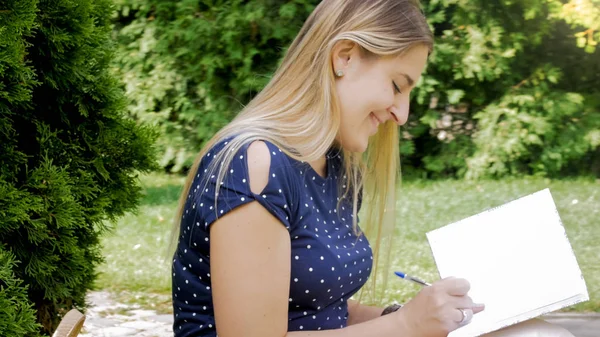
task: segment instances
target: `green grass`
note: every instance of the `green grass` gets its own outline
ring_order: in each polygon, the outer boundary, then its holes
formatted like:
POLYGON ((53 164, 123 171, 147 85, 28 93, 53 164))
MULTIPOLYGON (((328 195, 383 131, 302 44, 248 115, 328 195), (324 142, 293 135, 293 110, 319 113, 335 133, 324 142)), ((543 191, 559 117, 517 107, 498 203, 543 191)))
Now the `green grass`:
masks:
MULTIPOLYGON (((393 268, 433 280, 437 278, 437 273, 425 235, 426 232, 547 187, 551 190, 587 284, 591 300, 567 309, 577 311, 600 311, 600 181, 579 179, 554 181, 538 178, 517 178, 498 181, 468 182, 461 181, 407 182, 402 186, 397 204, 398 224, 391 264, 393 268)), ((148 294, 170 295, 170 258, 167 254, 167 243, 173 216, 183 179, 151 174, 141 179, 146 192, 138 215, 128 215, 119 221, 114 232, 103 239, 106 262, 99 269, 98 288, 120 293, 131 294, 131 299, 148 298, 148 294)), ((388 290, 384 296, 387 302, 394 300, 401 302, 408 300, 419 290, 418 286, 389 277, 388 290)))
MULTIPOLYGON (((397 228, 396 239, 397 244, 392 254, 393 258, 391 265, 401 270, 432 280, 439 278, 425 235, 428 231, 534 192, 549 187, 553 196, 586 282, 590 296, 590 301, 572 307, 567 310, 600 312, 600 181, 586 180, 569 180, 553 181, 537 178, 521 178, 498 181, 470 182, 458 181, 445 181, 429 183, 406 183, 401 191, 397 206, 398 219, 400 223, 397 228)), ((390 278, 388 285, 390 290, 386 296, 390 300, 404 301, 415 295, 419 288, 407 282, 402 282, 390 278)))
POLYGON ((113 225, 114 230, 103 238, 102 244, 105 261, 99 268, 99 276, 96 283, 96 288, 119 293, 132 293, 132 299, 138 299, 145 294, 170 294, 170 267, 171 257, 168 253, 168 245, 173 217, 184 180, 183 178, 163 175, 150 175, 142 177, 141 182, 145 192, 137 214, 128 214, 113 225))

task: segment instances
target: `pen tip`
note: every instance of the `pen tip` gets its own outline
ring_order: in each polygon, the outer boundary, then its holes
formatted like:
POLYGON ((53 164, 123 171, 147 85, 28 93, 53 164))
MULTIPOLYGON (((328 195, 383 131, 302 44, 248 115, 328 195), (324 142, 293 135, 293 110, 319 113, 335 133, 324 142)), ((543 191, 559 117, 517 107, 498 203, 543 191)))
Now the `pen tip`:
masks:
POLYGON ((400 277, 403 278, 405 278, 405 274, 401 272, 397 271, 396 270, 395 274, 400 277))

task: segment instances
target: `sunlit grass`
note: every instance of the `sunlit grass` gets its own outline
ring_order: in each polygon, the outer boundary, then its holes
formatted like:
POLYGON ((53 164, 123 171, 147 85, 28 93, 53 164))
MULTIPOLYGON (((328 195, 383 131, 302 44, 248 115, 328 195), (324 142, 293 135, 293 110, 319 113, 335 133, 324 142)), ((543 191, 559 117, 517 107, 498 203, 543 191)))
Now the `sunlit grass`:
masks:
MULTIPOLYGON (((565 180, 553 181, 537 178, 520 178, 497 181, 474 182, 454 181, 444 181, 429 183, 407 183, 402 187, 397 206, 398 222, 395 247, 391 264, 395 268, 431 280, 437 279, 438 275, 425 234, 426 232, 545 188, 549 187, 555 202, 587 284, 591 300, 568 309, 578 311, 600 311, 600 182, 591 180, 565 180)), ((406 301, 416 294, 420 287, 389 276, 387 300, 406 301)))
POLYGON ((96 283, 97 288, 115 292, 125 291, 130 292, 170 294, 170 269, 171 257, 168 251, 168 243, 170 239, 171 225, 184 178, 164 175, 149 175, 142 178, 142 183, 145 193, 137 214, 129 214, 119 220, 114 226, 114 231, 104 237, 102 244, 105 262, 99 269, 99 277, 96 283))
MULTIPOLYGON (((498 181, 469 182, 459 181, 409 182, 401 186, 397 206, 398 221, 394 249, 391 262, 392 270, 401 270, 429 280, 435 280, 438 276, 425 235, 428 231, 548 187, 551 191, 586 281, 591 300, 568 309, 579 311, 600 311, 600 182, 582 179, 552 181, 540 178, 517 178, 498 181)), ((151 175, 141 178, 146 194, 137 215, 129 215, 122 218, 116 225, 113 233, 104 237, 103 243, 106 262, 99 269, 98 288, 115 292, 145 294, 170 295, 170 257, 167 250, 171 224, 183 182, 182 178, 163 175, 151 175)), ((403 302, 415 295, 420 288, 408 282, 397 279, 392 274, 389 278, 385 300, 403 302)))

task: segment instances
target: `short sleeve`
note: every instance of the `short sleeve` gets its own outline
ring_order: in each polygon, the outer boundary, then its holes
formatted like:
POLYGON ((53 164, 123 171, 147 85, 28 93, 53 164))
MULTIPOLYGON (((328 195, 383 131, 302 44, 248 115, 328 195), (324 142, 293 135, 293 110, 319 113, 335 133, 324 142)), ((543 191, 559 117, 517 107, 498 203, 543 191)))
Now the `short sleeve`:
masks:
POLYGON ((255 201, 259 203, 274 216, 289 230, 297 207, 297 188, 294 183, 291 164, 288 157, 275 145, 265 141, 271 156, 271 160, 268 183, 260 194, 255 194, 251 191, 249 181, 247 151, 249 143, 237 151, 227 168, 223 181, 219 184, 218 194, 215 196, 217 170, 211 174, 209 166, 216 153, 222 150, 227 143, 218 144, 204 156, 201 162, 190 194, 196 213, 197 225, 203 225, 205 230, 208 231, 212 223, 232 210, 242 205, 255 201))

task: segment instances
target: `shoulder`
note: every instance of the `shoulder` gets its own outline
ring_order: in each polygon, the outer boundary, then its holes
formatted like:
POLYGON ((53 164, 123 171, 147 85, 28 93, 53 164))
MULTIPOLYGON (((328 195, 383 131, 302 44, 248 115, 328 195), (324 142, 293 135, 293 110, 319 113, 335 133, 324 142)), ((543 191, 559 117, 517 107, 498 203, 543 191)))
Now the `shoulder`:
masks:
POLYGON ((245 142, 229 138, 229 140, 222 140, 215 143, 210 147, 198 168, 198 175, 190 193, 196 210, 204 220, 206 229, 219 218, 234 209, 249 202, 256 201, 282 222, 287 228, 291 227, 298 205, 298 181, 292 168, 291 159, 275 145, 267 141, 258 140, 245 142))
POLYGON ((297 162, 285 153, 278 145, 266 140, 256 140, 245 145, 246 167, 249 185, 249 187, 252 193, 268 197, 282 203, 283 206, 290 207, 294 210, 299 199, 300 187, 299 171, 297 168, 297 162))
POLYGON ((248 145, 247 154, 248 175, 252 192, 258 194, 265 188, 269 180, 269 176, 271 164, 271 153, 267 144, 263 141, 255 141, 248 145))
POLYGON ((253 193, 259 193, 272 180, 295 180, 295 168, 297 162, 290 157, 277 145, 272 142, 265 140, 256 140, 247 142, 240 145, 238 141, 233 141, 233 137, 229 137, 216 142, 208 151, 199 168, 207 168, 208 164, 217 159, 220 161, 228 163, 227 167, 223 167, 225 175, 234 176, 238 175, 243 178, 247 178, 249 182, 249 186, 253 193))

